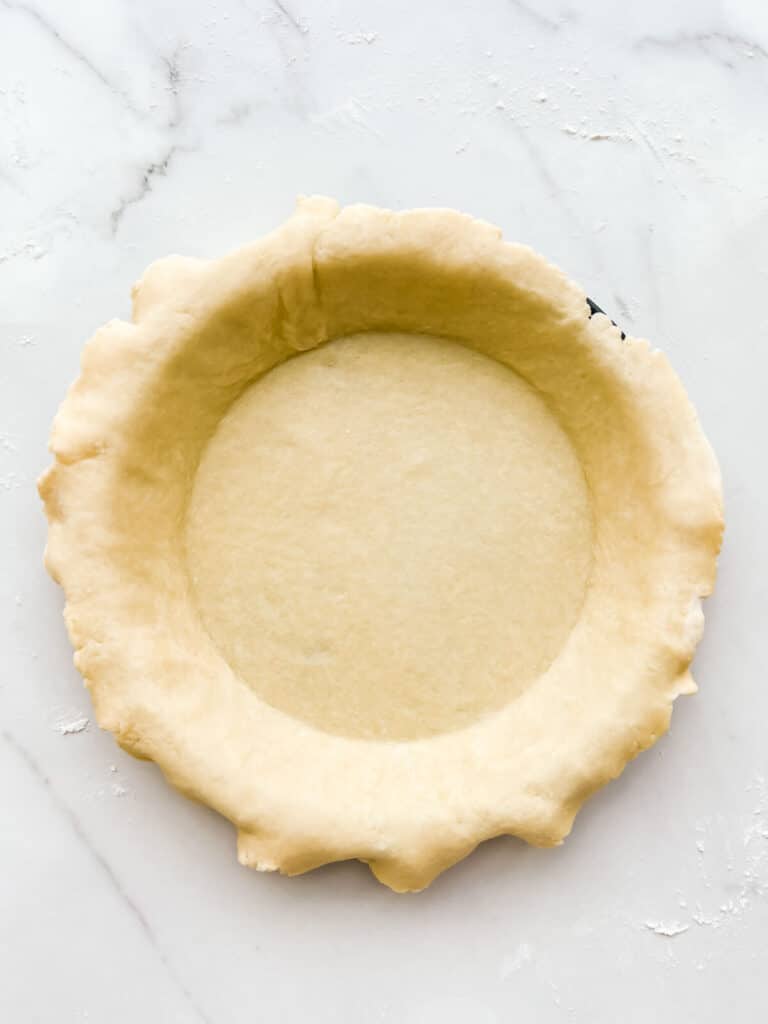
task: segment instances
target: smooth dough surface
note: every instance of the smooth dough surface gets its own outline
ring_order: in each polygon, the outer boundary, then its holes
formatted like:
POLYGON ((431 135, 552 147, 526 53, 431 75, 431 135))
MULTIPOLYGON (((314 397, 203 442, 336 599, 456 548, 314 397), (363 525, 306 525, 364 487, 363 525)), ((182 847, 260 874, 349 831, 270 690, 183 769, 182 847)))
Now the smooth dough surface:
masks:
POLYGON ((249 388, 223 419, 202 458, 188 512, 187 559, 203 621, 227 661, 258 695, 275 707, 330 732, 364 738, 409 739, 457 729, 514 698, 551 664, 579 615, 592 558, 591 520, 584 476, 570 442, 543 400, 512 370, 449 340, 388 334, 364 334, 336 341, 283 363, 249 388))
POLYGON ((696 691, 688 668, 703 627, 701 599, 712 591, 723 524, 719 469, 686 393, 663 354, 590 312, 584 291, 530 249, 503 241, 499 229, 450 210, 388 211, 312 197, 273 234, 213 262, 170 257, 150 266, 134 289, 132 322, 112 321, 97 332, 83 351, 82 372, 57 413, 50 442, 55 461, 38 484, 50 525, 45 565, 66 592, 65 621, 98 719, 127 751, 156 762, 173 785, 228 817, 236 825, 239 860, 257 869, 296 874, 335 860, 358 858, 395 891, 419 890, 489 837, 510 833, 541 847, 563 842, 583 801, 667 730, 675 697, 696 691))

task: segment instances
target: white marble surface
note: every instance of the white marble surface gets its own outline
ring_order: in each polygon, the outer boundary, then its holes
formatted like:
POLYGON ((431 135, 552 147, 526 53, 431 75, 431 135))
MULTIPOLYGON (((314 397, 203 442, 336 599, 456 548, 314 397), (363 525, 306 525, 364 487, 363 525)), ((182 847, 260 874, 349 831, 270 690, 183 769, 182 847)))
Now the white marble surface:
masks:
POLYGON ((766 598, 768 259, 768 9, 763 1, 653 0, 643 3, 495 0, 483 4, 285 0, 0 1, 0 514, 2 518, 0 740, 0 1020, 11 1022, 368 1022, 508 1022, 763 1021, 768 1013, 768 855, 766 598), (287 216, 297 192, 316 192, 384 205, 452 205, 501 224, 508 237, 529 242, 569 271, 621 323, 665 348, 694 398, 723 465, 729 525, 717 595, 707 604, 708 629, 696 663, 701 694, 678 704, 671 733, 587 806, 564 848, 542 853, 509 839, 490 843, 419 896, 394 896, 357 864, 337 865, 293 881, 237 867, 231 826, 168 789, 153 766, 133 761, 92 725, 63 735, 56 727, 91 715, 60 619, 62 596, 40 567, 45 528, 33 481, 45 463, 48 422, 76 369, 81 343, 102 320, 127 313, 129 286, 149 261, 168 252, 213 256, 258 235, 287 216))

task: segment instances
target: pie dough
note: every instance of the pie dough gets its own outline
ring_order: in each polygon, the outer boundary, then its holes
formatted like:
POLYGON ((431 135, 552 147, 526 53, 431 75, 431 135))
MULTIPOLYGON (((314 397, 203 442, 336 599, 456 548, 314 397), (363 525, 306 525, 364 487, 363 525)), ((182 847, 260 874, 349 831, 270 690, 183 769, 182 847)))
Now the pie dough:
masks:
POLYGON ((39 482, 50 526, 45 564, 66 590, 66 623, 100 723, 129 753, 156 761, 173 786, 225 814, 237 826, 239 860, 248 866, 295 875, 336 859, 358 858, 395 891, 417 890, 492 835, 513 834, 541 847, 561 843, 583 801, 668 729, 673 698, 696 690, 688 669, 703 623, 700 599, 712 590, 722 529, 720 472, 688 398, 664 356, 589 311, 584 293, 529 248, 503 242, 498 229, 448 210, 388 211, 315 197, 301 200, 293 218, 271 235, 215 262, 169 257, 152 265, 134 289, 133 322, 113 321, 98 331, 83 353, 82 372, 57 414, 50 444, 56 460, 39 482))

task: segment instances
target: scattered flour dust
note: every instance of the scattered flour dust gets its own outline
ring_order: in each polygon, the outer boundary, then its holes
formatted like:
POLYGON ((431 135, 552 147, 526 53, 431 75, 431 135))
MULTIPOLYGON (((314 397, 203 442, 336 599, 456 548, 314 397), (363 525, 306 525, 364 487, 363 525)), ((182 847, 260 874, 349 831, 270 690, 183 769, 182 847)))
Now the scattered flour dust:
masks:
MULTIPOLYGON (((701 880, 707 890, 713 889, 708 841, 714 840, 725 841, 727 860, 724 866, 728 872, 735 873, 738 866, 741 876, 737 885, 728 884, 733 896, 723 901, 715 903, 714 891, 708 900, 693 900, 694 905, 689 914, 689 921, 664 921, 651 919, 644 922, 645 927, 661 936, 674 937, 688 931, 691 925, 715 929, 739 919, 753 908, 756 900, 768 898, 768 783, 763 775, 757 775, 754 781, 747 789, 754 797, 753 811, 743 826, 741 849, 732 857, 727 835, 723 836, 721 829, 712 830, 712 821, 708 819, 696 825, 695 847, 699 856, 701 880)), ((687 909, 689 902, 681 897, 678 903, 680 908, 687 909)))
POLYGON ((645 921, 645 927, 658 935, 671 938, 679 935, 689 930, 690 925, 674 921, 669 922, 655 921, 645 921))
POLYGON ((350 45, 362 45, 360 44, 371 45, 378 39, 378 33, 374 32, 368 32, 358 31, 358 32, 343 34, 340 37, 344 42, 350 45))
POLYGON ((513 974, 518 971, 526 964, 531 962, 533 958, 533 952, 531 946, 525 942, 521 942, 513 953, 507 954, 502 961, 501 970, 502 979, 508 978, 513 974))
MULTIPOLYGON (((742 849, 738 856, 741 865, 741 879, 734 896, 712 908, 706 909, 698 903, 692 918, 699 926, 718 928, 728 920, 740 917, 752 908, 754 899, 764 899, 768 894, 768 783, 763 775, 758 774, 747 790, 753 794, 755 800, 752 814, 744 826, 742 838, 742 849)), ((702 838, 707 832, 706 825, 696 827, 700 837, 697 842, 697 848, 703 857, 706 847, 702 838)), ((733 865, 729 864, 728 869, 732 870, 733 865)))
MULTIPOLYGON (((88 727, 90 723, 89 718, 83 716, 67 722, 60 723, 55 726, 55 730, 62 736, 72 735, 84 732, 88 727)), ((113 796, 118 798, 126 796, 129 792, 127 788, 115 779, 110 786, 110 790, 113 796)), ((109 773, 114 776, 118 770, 116 764, 109 764, 109 773)), ((102 787, 97 790, 97 795, 102 796, 106 790, 102 787)))
POLYGON ((571 124, 566 124, 561 126, 561 131, 566 134, 572 136, 577 136, 592 142, 601 141, 624 142, 631 143, 636 141, 632 135, 626 132, 620 131, 611 132, 609 131, 589 131, 584 128, 579 128, 571 124))
POLYGON ((86 717, 79 717, 68 722, 60 723, 54 728, 63 736, 81 733, 86 730, 89 724, 89 719, 86 717))

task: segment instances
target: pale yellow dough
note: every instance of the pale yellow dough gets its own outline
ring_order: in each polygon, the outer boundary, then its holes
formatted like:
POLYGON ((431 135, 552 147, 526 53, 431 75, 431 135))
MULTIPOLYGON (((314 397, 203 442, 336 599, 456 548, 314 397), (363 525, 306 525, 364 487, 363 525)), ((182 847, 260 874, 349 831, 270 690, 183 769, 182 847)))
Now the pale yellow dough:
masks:
POLYGON ((239 860, 258 869, 298 873, 330 861, 358 857, 395 890, 420 889, 488 837, 509 833, 541 846, 562 842, 582 801, 668 728, 673 698, 695 688, 687 670, 703 623, 699 602, 712 588, 722 528, 719 471, 689 401, 664 356, 588 312, 584 293, 528 248, 503 242, 497 229, 447 210, 387 211, 315 198, 301 201, 294 217, 271 236, 213 263, 170 257, 151 266, 135 289, 133 323, 113 321, 96 334, 84 351, 82 373, 56 417, 51 444, 56 461, 39 482, 50 524, 47 567, 67 590, 66 621, 100 721, 132 753, 155 760, 176 787, 227 815, 239 829, 239 860))

